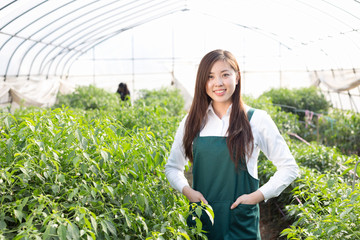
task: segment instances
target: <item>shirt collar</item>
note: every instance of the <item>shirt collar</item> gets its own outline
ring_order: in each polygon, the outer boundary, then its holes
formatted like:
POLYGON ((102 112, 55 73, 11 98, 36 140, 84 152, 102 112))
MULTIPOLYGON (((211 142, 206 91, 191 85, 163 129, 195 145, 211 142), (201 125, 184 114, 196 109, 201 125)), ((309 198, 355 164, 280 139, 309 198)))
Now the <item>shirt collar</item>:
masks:
MULTIPOLYGON (((212 105, 212 102, 210 102, 210 103, 207 110, 208 113, 211 112, 215 115, 216 115, 212 105)), ((226 115, 224 116, 229 116, 231 112, 232 104, 231 104, 227 110, 226 115)))

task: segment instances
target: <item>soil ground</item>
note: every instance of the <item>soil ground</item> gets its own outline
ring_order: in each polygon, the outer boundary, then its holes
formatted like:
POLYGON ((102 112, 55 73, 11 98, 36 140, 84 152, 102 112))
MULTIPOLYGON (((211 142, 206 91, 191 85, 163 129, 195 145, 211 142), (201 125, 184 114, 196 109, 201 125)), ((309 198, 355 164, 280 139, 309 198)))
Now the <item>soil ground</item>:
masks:
POLYGON ((277 201, 276 197, 275 199, 271 199, 266 202, 260 203, 260 228, 262 240, 285 240, 287 237, 280 237, 280 232, 292 224, 288 222, 281 211, 284 211, 277 201))

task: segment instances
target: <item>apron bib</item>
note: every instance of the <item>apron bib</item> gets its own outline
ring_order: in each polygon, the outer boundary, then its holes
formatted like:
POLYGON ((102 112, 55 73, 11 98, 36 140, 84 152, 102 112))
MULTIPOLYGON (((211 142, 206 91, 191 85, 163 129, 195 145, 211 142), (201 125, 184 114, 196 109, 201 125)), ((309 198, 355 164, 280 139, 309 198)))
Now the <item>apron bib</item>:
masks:
MULTIPOLYGON (((214 225, 212 225, 208 216, 204 210, 200 219, 203 225, 203 230, 207 232, 208 240, 234 240, 261 239, 259 228, 259 208, 258 204, 254 205, 240 204, 233 210, 230 209, 231 204, 240 196, 244 194, 249 194, 257 190, 259 186, 259 181, 251 176, 248 172, 246 166, 240 163, 237 170, 231 159, 226 142, 226 137, 209 136, 203 137, 197 136, 193 143, 193 154, 194 158, 193 165, 193 189, 202 193, 214 210, 214 225)), ((196 224, 191 214, 187 220, 188 226, 195 226, 196 224)))

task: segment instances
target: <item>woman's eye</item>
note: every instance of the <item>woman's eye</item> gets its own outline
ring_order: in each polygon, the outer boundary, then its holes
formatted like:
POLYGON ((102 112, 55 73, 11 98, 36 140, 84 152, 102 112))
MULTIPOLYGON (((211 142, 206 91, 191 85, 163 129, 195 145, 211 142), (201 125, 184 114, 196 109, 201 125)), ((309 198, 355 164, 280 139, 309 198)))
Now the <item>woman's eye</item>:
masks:
POLYGON ((211 76, 208 76, 208 79, 213 79, 213 76, 209 75, 211 76))

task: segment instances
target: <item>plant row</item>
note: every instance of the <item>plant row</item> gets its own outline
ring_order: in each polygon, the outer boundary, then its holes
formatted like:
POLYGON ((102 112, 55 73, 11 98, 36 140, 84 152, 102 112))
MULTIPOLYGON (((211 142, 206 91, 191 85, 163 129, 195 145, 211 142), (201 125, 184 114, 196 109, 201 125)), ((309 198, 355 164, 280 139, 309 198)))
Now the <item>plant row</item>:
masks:
MULTIPOLYGON (((51 109, 42 109, 34 108, 19 110, 14 114, 0 113, 0 167, 0 239, 192 239, 197 237, 205 238, 200 232, 201 224, 198 220, 196 229, 188 229, 185 220, 188 214, 188 200, 170 188, 163 171, 178 123, 184 114, 182 110, 183 100, 177 91, 163 89, 158 91, 142 91, 141 98, 131 104, 123 101, 117 96, 91 86, 80 88, 72 94, 59 97, 57 108, 51 109)), ((273 118, 289 145, 291 150, 301 169, 301 175, 277 200, 287 209, 287 217, 293 224, 283 231, 283 235, 290 239, 359 239, 359 183, 352 191, 353 168, 359 157, 355 155, 345 156, 335 147, 328 147, 312 142, 310 146, 291 137, 287 133, 300 133, 302 127, 298 124, 299 115, 283 111, 268 98, 253 99, 248 97, 244 99, 250 106, 266 110, 273 118)), ((259 175, 261 183, 267 181, 277 169, 262 155, 259 162, 259 175)), ((201 206, 193 210, 199 218, 202 213, 201 206)), ((205 208, 211 214, 212 210, 205 208)))
MULTIPOLYGON (((171 189, 163 172, 164 166, 181 113, 179 107, 176 111, 171 105, 178 106, 180 98, 177 92, 161 90, 164 100, 162 107, 155 96, 149 96, 145 99, 140 100, 133 106, 114 100, 113 96, 108 96, 118 105, 108 106, 112 109, 97 108, 82 110, 78 106, 76 111, 67 108, 45 109, 32 108, 20 110, 14 114, 1 113, 0 130, 0 214, 0 239, 178 239, 189 239, 198 234, 196 229, 188 229, 184 218, 188 210, 186 200, 171 189), (151 98, 158 104, 149 104, 151 98)), ((78 98, 82 101, 87 98, 78 98)))
MULTIPOLYGON (((293 124, 295 119, 299 119, 299 116, 283 111, 278 111, 281 107, 272 105, 272 102, 264 98, 254 99, 249 99, 246 100, 252 105, 266 110, 273 118, 287 142, 293 155, 300 167, 300 175, 297 180, 290 185, 276 200, 279 204, 285 208, 287 214, 286 221, 292 223, 290 226, 282 231, 282 236, 286 236, 289 239, 360 239, 360 199, 359 184, 356 176, 360 176, 360 169, 354 169, 356 162, 360 161, 359 155, 345 155, 335 146, 325 146, 315 142, 308 143, 292 137, 286 133, 293 132, 298 132, 301 126, 293 124)), ((261 155, 259 162, 259 172, 260 182, 264 183, 273 175, 276 170, 275 166, 271 162, 267 161, 265 156, 261 155)))
POLYGON ((331 104, 327 102, 324 95, 319 92, 315 87, 309 87, 311 88, 289 89, 282 88, 278 89, 272 89, 261 96, 270 98, 272 103, 281 107, 281 110, 295 114, 299 118, 292 124, 298 126, 296 133, 308 141, 316 141, 319 143, 329 146, 335 146, 341 150, 344 154, 360 154, 360 114, 349 110, 341 110, 331 108, 331 104))

